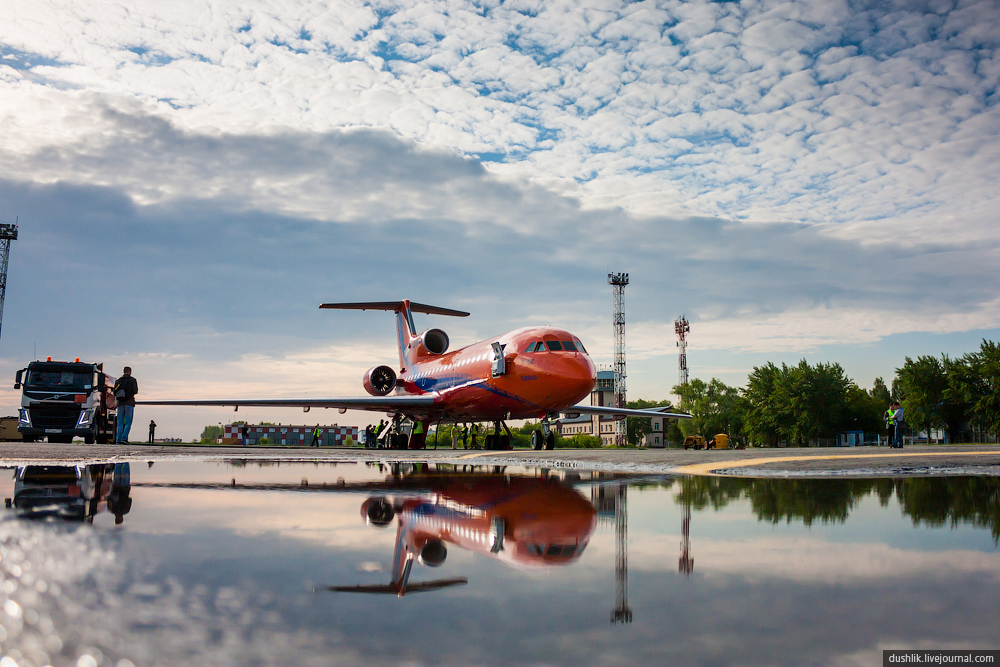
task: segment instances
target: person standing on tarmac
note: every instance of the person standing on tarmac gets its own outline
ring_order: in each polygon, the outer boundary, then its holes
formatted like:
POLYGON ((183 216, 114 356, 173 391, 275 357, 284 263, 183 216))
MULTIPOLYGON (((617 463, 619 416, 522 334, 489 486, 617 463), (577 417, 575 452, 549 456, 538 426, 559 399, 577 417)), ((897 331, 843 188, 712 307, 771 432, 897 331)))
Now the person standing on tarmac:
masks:
POLYGON ((113 389, 116 400, 117 410, 116 444, 129 444, 128 439, 133 418, 135 402, 135 396, 138 392, 137 382, 131 375, 131 367, 125 366, 123 370, 123 375, 116 380, 113 389))
POLYGON ((894 442, 895 448, 903 448, 903 431, 905 427, 904 414, 903 407, 897 402, 895 405, 895 409, 893 416, 895 430, 894 437, 894 442))
POLYGON ((895 423, 893 416, 895 403, 891 401, 885 413, 884 417, 886 422, 887 436, 887 445, 894 448, 895 423))
POLYGON ((320 445, 320 435, 321 433, 319 425, 316 425, 313 431, 312 436, 312 440, 310 446, 314 446, 319 447, 320 445))
POLYGON ((149 424, 149 442, 151 445, 154 441, 156 425, 155 421, 151 420, 149 424))

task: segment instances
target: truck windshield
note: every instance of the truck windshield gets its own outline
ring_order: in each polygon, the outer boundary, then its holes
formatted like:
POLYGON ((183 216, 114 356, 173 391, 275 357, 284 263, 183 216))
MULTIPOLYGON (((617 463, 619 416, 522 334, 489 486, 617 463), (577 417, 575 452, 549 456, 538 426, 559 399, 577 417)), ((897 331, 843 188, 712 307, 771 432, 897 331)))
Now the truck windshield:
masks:
POLYGON ((91 390, 93 382, 93 372, 84 372, 72 370, 44 369, 29 369, 24 388, 31 390, 70 391, 76 391, 91 390))

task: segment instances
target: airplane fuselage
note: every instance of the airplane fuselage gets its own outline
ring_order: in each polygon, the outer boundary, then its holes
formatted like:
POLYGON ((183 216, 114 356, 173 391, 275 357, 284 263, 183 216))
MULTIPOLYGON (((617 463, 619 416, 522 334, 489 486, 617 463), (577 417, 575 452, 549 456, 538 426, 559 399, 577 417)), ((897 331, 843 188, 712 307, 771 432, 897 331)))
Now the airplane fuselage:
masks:
POLYGON ((440 355, 409 355, 413 363, 402 369, 396 389, 397 395, 437 394, 433 412, 450 419, 490 420, 542 418, 548 414, 569 408, 588 396, 594 387, 596 368, 579 339, 565 330, 549 327, 528 327, 509 332, 501 336, 440 355), (505 371, 500 375, 493 375, 495 356, 492 345, 496 342, 503 346, 505 371))

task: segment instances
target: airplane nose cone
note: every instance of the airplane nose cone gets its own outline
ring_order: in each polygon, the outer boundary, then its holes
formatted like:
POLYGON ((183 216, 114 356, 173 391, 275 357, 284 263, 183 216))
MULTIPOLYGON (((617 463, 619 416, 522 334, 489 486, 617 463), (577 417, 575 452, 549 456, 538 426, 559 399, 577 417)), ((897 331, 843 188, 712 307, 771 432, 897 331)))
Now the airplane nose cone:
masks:
POLYGON ((590 394, 594 387, 596 380, 596 367, 588 355, 578 355, 573 381, 581 400, 590 394))

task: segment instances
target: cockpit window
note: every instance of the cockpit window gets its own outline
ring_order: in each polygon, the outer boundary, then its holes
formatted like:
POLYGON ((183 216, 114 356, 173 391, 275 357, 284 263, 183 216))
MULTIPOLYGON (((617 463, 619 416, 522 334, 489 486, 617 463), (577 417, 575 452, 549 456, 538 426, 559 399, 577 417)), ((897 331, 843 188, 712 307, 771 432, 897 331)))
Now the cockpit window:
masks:
POLYGON ((535 349, 535 342, 530 342, 532 343, 529 343, 525 351, 527 353, 533 352, 535 349))
POLYGON ((579 339, 575 339, 575 343, 578 350, 586 354, 587 353, 585 348, 581 341, 579 339))
POLYGON ((549 351, 562 351, 562 346, 559 341, 545 341, 549 351))
POLYGON ((547 556, 561 556, 568 557, 573 555, 576 550, 576 545, 548 545, 545 554, 547 556))
POLYGON ((576 347, 574 343, 570 341, 562 341, 562 346, 565 351, 576 351, 576 347))

